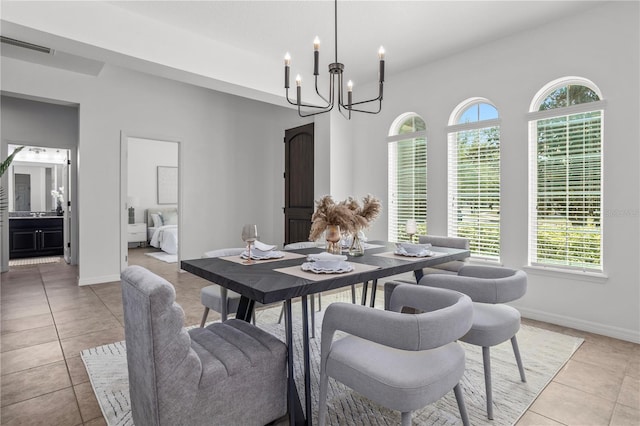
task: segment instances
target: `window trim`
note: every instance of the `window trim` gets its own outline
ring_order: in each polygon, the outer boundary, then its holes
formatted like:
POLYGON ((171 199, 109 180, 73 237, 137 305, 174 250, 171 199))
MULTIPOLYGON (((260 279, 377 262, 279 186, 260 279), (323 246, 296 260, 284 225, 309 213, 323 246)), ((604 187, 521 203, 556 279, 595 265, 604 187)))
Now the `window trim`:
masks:
POLYGON ((536 111, 527 113, 526 117, 529 122, 552 118, 560 116, 566 116, 590 112, 600 110, 604 111, 607 104, 606 100, 599 100, 566 107, 557 108, 541 111, 536 111))

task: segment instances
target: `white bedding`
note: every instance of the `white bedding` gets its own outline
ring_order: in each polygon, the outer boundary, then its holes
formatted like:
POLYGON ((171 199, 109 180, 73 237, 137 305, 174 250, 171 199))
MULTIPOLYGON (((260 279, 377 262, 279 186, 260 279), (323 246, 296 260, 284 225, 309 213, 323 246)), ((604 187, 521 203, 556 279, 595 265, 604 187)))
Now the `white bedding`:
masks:
POLYGON ((178 229, 177 225, 164 225, 156 228, 152 236, 150 243, 151 246, 158 248, 169 254, 177 254, 178 248, 178 229))

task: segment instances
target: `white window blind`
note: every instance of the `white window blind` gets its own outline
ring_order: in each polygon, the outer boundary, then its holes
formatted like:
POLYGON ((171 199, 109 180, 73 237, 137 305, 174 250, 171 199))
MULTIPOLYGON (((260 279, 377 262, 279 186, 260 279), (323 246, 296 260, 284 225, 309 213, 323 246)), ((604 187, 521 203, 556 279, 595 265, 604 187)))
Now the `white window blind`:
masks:
POLYGON ((530 261, 532 265, 556 266, 589 270, 602 271, 601 245, 602 157, 601 143, 603 110, 597 110, 530 121, 531 133, 530 171, 531 175, 530 252, 530 261))
POLYGON ((448 235, 469 238, 471 254, 476 257, 492 259, 499 259, 500 251, 500 135, 498 126, 480 127, 483 123, 479 121, 478 127, 449 133, 448 172, 449 203, 448 214, 448 235))
POLYGON ((388 142, 389 202, 389 218, 388 229, 390 241, 407 241, 409 238, 405 231, 405 224, 408 219, 415 219, 418 224, 418 234, 426 234, 427 188, 426 163, 427 159, 426 146, 426 138, 423 132, 418 132, 407 139, 395 140, 388 142))

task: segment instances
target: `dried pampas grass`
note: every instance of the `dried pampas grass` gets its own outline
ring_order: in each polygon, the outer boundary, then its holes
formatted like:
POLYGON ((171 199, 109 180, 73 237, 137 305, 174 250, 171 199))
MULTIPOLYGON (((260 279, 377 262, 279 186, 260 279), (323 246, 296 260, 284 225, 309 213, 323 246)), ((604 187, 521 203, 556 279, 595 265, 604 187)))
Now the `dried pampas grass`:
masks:
POLYGON ((328 225, 335 225, 339 226, 342 232, 353 234, 369 226, 372 221, 376 219, 381 212, 382 208, 380 201, 371 195, 364 196, 362 207, 355 198, 349 197, 343 201, 336 203, 330 195, 326 195, 316 202, 316 209, 312 217, 312 225, 309 237, 309 240, 313 241, 317 240, 328 225))

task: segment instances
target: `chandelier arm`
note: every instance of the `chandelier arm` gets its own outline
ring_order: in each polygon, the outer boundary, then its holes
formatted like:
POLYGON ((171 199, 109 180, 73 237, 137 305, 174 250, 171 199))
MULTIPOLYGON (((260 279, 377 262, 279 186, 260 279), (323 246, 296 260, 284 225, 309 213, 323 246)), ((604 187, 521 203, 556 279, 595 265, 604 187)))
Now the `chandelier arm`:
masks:
MULTIPOLYGON (((330 105, 325 106, 321 106, 306 104, 301 103, 300 107, 301 106, 307 108, 318 108, 323 109, 328 107, 330 105)), ((288 93, 288 89, 286 89, 286 98, 289 104, 296 106, 298 105, 297 102, 292 102, 289 98, 288 93)))
POLYGON ((371 111, 354 108, 351 108, 351 111, 364 113, 373 114, 378 114, 381 110, 381 105, 382 103, 380 99, 377 111, 371 111))
POLYGON ((333 109, 333 105, 330 105, 330 106, 323 110, 324 111, 320 111, 304 114, 303 114, 299 106, 298 110, 298 113, 300 117, 308 117, 317 115, 325 113, 330 111, 333 109))

